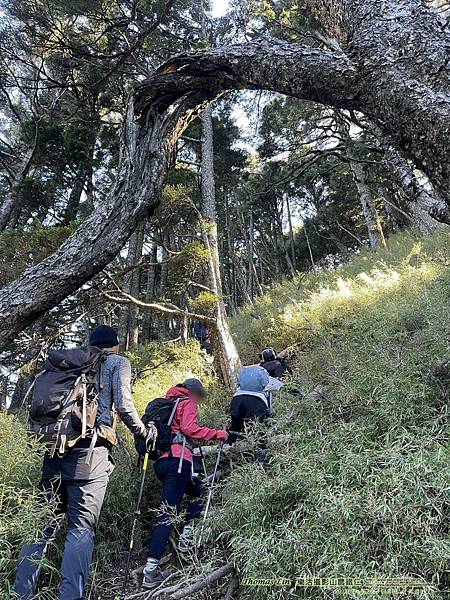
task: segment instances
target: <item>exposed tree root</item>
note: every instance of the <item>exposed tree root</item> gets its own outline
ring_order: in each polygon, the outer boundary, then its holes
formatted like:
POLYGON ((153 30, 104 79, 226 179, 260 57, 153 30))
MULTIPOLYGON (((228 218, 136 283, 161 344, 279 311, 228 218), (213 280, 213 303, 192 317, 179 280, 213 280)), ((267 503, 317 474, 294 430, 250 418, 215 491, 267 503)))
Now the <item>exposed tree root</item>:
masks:
POLYGON ((171 600, 180 600, 188 597, 202 590, 207 588, 220 579, 234 572, 233 566, 230 564, 226 564, 212 571, 206 576, 197 577, 194 581, 189 582, 181 582, 171 586, 162 588, 152 593, 148 598, 151 599, 162 597, 168 598, 171 600))
POLYGON ((239 581, 237 577, 233 575, 230 580, 225 594, 222 599, 223 600, 233 600, 234 594, 234 592, 238 590, 239 585, 239 581))

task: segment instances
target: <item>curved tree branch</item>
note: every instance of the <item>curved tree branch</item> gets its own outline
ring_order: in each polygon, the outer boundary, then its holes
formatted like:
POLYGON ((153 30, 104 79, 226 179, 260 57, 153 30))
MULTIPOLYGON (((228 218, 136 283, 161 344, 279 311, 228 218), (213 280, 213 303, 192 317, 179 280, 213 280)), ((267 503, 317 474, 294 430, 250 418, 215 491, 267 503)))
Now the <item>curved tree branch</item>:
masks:
POLYGON ((59 303, 105 267, 119 252, 141 220, 149 215, 158 204, 169 160, 174 144, 188 125, 210 101, 231 89, 267 89, 349 108, 358 108, 356 74, 345 55, 273 40, 187 53, 176 57, 161 67, 155 75, 141 85, 130 98, 121 136, 122 149, 118 175, 105 207, 100 205, 66 242, 39 264, 25 271, 17 280, 0 290, 0 349, 41 315, 59 303))
POLYGON ((101 294, 108 300, 120 304, 133 304, 141 308, 151 309, 161 314, 185 317, 195 320, 203 321, 213 326, 216 326, 216 321, 213 317, 183 310, 172 304, 164 304, 152 302, 144 302, 123 291, 120 291, 120 296, 114 296, 108 292, 102 290, 101 294))

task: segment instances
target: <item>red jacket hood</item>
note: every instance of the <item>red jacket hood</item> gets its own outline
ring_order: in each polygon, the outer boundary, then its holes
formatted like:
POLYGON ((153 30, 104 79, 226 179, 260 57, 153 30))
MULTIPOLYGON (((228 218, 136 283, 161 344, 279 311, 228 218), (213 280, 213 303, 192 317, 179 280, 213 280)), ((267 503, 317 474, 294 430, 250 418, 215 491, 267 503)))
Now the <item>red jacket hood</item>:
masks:
POLYGON ((176 400, 181 397, 187 397, 191 398, 189 390, 180 386, 176 386, 169 388, 169 389, 166 393, 166 399, 175 401, 176 400))

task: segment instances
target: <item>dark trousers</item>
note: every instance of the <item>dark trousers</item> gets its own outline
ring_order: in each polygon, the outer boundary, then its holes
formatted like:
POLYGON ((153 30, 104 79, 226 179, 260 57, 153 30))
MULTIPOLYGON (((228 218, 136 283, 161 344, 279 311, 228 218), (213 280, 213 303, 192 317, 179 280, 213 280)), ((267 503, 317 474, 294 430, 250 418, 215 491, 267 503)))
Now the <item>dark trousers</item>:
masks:
POLYGON ((84 447, 76 447, 62 458, 44 458, 40 488, 48 502, 54 498, 57 507, 55 517, 45 530, 39 542, 23 546, 19 555, 14 590, 22 600, 28 600, 36 594, 42 561, 46 554, 50 543, 54 540, 63 515, 66 514, 68 526, 61 569, 60 600, 82 600, 90 568, 94 544, 94 536, 105 494, 109 476, 113 469, 107 448, 101 447, 94 448, 89 465, 87 461, 88 449, 84 447))
POLYGON ((154 464, 155 475, 163 482, 162 501, 162 509, 158 515, 149 545, 148 556, 160 560, 163 555, 173 527, 174 516, 179 512, 184 495, 194 498, 187 507, 185 525, 200 516, 203 506, 203 497, 206 492, 204 485, 197 477, 191 478, 191 462, 183 460, 181 473, 178 474, 179 458, 162 458, 154 464))

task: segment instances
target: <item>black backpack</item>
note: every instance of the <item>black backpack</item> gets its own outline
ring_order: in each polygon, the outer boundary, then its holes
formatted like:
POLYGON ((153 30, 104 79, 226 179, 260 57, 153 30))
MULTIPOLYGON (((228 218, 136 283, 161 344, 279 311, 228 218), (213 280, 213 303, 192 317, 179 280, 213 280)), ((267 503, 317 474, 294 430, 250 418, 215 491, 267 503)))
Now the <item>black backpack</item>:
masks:
MULTIPOLYGON (((142 421, 146 427, 151 422, 153 422, 158 432, 154 449, 149 449, 149 456, 150 460, 157 460, 166 452, 170 451, 173 438, 172 430, 171 426, 178 406, 181 401, 189 397, 178 397, 175 401, 162 398, 158 398, 150 402, 147 406, 144 414, 142 417, 142 421)), ((135 436, 135 447, 139 455, 142 456, 147 452, 146 441, 141 437, 135 436)))
POLYGON ((36 377, 32 387, 32 397, 29 411, 28 428, 30 432, 38 436, 45 442, 51 442, 53 446, 52 456, 66 454, 80 439, 93 437, 96 427, 98 403, 98 389, 102 388, 103 380, 101 366, 109 353, 94 347, 82 347, 68 350, 51 350, 44 364, 44 369, 36 377))

